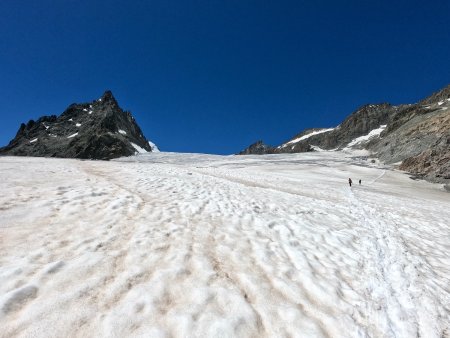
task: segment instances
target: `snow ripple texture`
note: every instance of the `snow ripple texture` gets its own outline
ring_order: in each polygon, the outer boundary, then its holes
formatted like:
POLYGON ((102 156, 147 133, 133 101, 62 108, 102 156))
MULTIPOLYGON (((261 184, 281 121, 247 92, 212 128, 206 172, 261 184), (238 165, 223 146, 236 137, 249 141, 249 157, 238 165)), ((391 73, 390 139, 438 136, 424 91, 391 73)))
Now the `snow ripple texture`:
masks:
POLYGON ((141 155, 112 162, 2 157, 0 163, 0 337, 445 337, 449 337, 450 196, 438 185, 412 180, 402 173, 376 167, 339 152, 236 157, 162 153, 141 155), (348 176, 363 183, 350 188, 347 183, 348 176))

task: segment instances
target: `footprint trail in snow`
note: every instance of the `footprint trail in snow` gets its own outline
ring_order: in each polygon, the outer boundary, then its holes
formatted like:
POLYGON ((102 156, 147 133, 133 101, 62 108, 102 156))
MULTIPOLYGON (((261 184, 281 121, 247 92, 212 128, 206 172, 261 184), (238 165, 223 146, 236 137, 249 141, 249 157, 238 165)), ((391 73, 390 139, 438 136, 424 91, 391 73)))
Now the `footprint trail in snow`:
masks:
POLYGON ((110 162, 8 157, 0 158, 0 319, 0 337, 121 337, 126 336, 173 337, 448 337, 450 309, 450 263, 449 196, 436 185, 412 180, 398 172, 363 165, 342 153, 331 153, 255 156, 221 156, 165 153, 144 155, 110 162), (364 185, 348 188, 347 178, 362 179, 364 185))

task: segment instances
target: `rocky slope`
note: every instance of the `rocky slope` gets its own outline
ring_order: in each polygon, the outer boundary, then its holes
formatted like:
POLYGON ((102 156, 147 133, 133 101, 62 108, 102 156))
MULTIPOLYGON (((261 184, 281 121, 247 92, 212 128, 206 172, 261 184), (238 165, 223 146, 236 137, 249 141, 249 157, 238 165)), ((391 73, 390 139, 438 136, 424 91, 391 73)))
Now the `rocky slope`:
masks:
POLYGON ((450 182, 450 85, 424 100, 401 111, 395 115, 392 122, 381 135, 380 139, 374 139, 367 147, 383 161, 389 164, 401 162, 399 168, 431 181, 440 182, 450 182))
POLYGON ((244 150, 239 154, 284 153, 291 153, 326 150, 341 150, 351 148, 364 148, 369 150, 383 162, 389 164, 400 164, 399 168, 431 181, 438 182, 450 182, 450 85, 415 104, 393 106, 388 103, 365 105, 353 113, 335 128, 321 129, 309 129, 304 131, 277 147, 265 146, 266 151, 253 146, 244 150))
POLYGON ((101 98, 90 103, 72 104, 59 116, 43 116, 36 121, 31 120, 26 124, 22 123, 15 137, 6 147, 0 148, 0 154, 5 155, 53 157, 91 159, 110 159, 124 156, 128 156, 141 152, 151 152, 153 144, 146 139, 130 112, 123 111, 110 91, 106 91, 101 98))
POLYGON ((259 140, 251 145, 247 148, 239 153, 239 155, 262 154, 267 154, 274 153, 274 148, 265 144, 263 141, 259 140))

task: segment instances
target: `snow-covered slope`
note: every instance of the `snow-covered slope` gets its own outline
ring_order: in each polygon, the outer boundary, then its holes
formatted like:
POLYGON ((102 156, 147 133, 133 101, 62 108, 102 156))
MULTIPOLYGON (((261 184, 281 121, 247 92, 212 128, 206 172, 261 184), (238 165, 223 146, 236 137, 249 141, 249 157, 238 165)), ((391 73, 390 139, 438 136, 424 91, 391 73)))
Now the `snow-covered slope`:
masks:
POLYGON ((328 128, 326 129, 322 129, 314 131, 300 137, 294 139, 278 147, 279 148, 287 147, 288 146, 301 141, 304 140, 305 140, 315 135, 321 134, 327 132, 334 130, 336 128, 328 128))
POLYGON ((367 142, 376 137, 379 137, 381 133, 385 130, 386 126, 387 125, 380 125, 380 127, 372 130, 366 135, 361 136, 354 139, 343 149, 347 150, 353 147, 357 147, 363 145, 367 142))
POLYGON ((450 232, 448 225, 450 196, 438 185, 411 180, 404 174, 370 166, 338 151, 287 155, 241 156, 217 156, 190 154, 151 153, 108 162, 56 159, 4 157, 0 158, 0 304, 0 337, 126 337, 445 337, 449 334, 450 232), (347 178, 362 179, 362 186, 347 187, 347 178))

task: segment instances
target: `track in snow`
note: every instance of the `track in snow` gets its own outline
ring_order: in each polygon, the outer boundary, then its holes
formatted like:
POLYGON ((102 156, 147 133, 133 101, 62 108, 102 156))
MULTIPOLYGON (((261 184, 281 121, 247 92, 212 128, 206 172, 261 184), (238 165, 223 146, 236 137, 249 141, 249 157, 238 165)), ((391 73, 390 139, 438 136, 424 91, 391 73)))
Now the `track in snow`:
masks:
POLYGON ((109 162, 19 158, 0 158, 0 171, 2 175, 0 205, 0 323, 3 336, 158 336, 321 337, 444 337, 448 335, 449 297, 449 262, 448 195, 430 184, 410 180, 402 174, 369 167, 354 166, 353 161, 340 153, 242 157, 230 157, 161 153, 109 162), (346 184, 348 176, 371 183, 350 189, 346 184))

